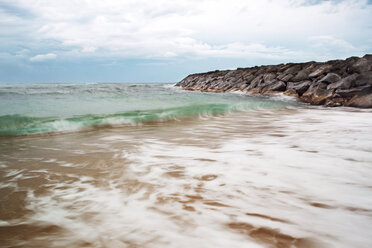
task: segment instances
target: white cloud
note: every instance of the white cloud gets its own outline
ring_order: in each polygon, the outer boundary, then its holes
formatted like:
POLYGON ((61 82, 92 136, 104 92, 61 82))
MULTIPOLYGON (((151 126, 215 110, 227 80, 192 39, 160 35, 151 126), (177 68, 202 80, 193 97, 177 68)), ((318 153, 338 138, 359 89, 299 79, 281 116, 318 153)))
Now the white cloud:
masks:
MULTIPOLYGON (((328 42, 331 45, 348 47, 350 52, 363 52, 358 46, 366 47, 361 42, 372 36, 372 31, 368 28, 372 7, 365 1, 346 0, 342 1, 324 1, 262 0, 258 1, 236 0, 159 0, 155 1, 139 0, 104 0, 77 1, 73 0, 55 1, 45 0, 6 0, 10 4, 15 4, 20 8, 30 11, 35 17, 30 25, 34 31, 35 39, 58 41, 62 46, 62 50, 68 50, 79 56, 104 56, 154 58, 173 58, 178 56, 197 57, 260 58, 280 59, 287 58, 314 58, 314 44, 319 47, 328 42), (311 47, 305 47, 309 40, 313 41, 311 47), (338 39, 333 37, 343 37, 338 39)), ((29 60, 35 61, 53 58, 53 55, 37 55, 29 60)))
POLYGON ((349 42, 343 39, 335 37, 328 35, 324 35, 322 36, 314 36, 309 38, 309 43, 313 50, 318 53, 318 59, 322 60, 326 60, 334 58, 334 54, 336 54, 340 57, 348 57, 352 55, 362 55, 364 54, 359 52, 364 48, 358 48, 353 45, 349 42))
POLYGON ((34 56, 30 58, 30 61, 35 62, 39 62, 47 60, 51 60, 56 59, 57 55, 53 53, 50 53, 46 54, 41 54, 34 56))
POLYGON ((313 47, 324 48, 341 49, 351 51, 356 49, 353 45, 346 41, 342 39, 327 35, 323 35, 325 36, 316 36, 310 37, 310 39, 313 43, 313 47))

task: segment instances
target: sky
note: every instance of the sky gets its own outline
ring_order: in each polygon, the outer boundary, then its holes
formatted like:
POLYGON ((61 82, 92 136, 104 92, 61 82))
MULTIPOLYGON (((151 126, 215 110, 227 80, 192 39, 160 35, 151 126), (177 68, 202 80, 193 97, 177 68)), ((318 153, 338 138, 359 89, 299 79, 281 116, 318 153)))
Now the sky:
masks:
POLYGON ((0 0, 0 82, 6 83, 17 82, 177 82, 191 73, 268 64, 277 64, 290 62, 325 61, 333 59, 342 59, 352 56, 361 56, 372 53, 372 0, 248 0, 60 0, 0 0))

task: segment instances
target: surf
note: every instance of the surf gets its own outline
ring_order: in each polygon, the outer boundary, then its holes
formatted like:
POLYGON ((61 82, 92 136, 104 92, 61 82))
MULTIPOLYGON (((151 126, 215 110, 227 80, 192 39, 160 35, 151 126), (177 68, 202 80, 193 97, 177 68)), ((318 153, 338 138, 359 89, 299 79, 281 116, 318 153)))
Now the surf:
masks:
POLYGON ((173 121, 185 118, 195 118, 218 115, 238 111, 257 109, 283 108, 292 104, 291 102, 282 100, 240 95, 231 93, 223 94, 188 92, 174 88, 172 84, 121 84, 43 85, 20 85, 0 87, 0 92, 3 96, 0 101, 0 136, 29 135, 38 134, 72 132, 129 125, 136 125, 151 122, 160 122, 173 121), (13 106, 11 108, 5 106, 13 106))

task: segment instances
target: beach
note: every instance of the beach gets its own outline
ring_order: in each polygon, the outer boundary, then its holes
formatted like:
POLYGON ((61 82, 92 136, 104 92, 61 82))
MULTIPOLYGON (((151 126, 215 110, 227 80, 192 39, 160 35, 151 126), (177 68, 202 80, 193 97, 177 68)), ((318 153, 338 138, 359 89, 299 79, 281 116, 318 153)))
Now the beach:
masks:
POLYGON ((372 131, 372 110, 342 107, 334 108, 307 105, 285 96, 260 97, 233 93, 218 94, 184 91, 169 84, 80 84, 40 85, 2 85, 0 105, 13 107, 1 108, 0 167, 0 238, 2 247, 247 247, 372 247, 370 228, 372 224, 372 131))

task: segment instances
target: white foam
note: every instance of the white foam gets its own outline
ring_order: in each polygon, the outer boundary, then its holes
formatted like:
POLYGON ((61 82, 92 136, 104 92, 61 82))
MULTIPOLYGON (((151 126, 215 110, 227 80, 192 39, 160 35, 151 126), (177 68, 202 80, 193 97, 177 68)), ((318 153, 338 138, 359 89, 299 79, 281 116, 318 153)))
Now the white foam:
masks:
POLYGON ((9 172, 6 174, 6 177, 10 177, 22 175, 20 174, 25 170, 19 169, 12 169, 7 171, 9 172))
MULTIPOLYGON (((31 190, 27 199, 29 209, 34 213, 24 222, 32 224, 48 223, 62 227, 65 231, 53 237, 53 246, 70 247, 78 242, 89 242, 91 247, 126 247, 131 244, 141 247, 264 247, 268 245, 258 243, 251 237, 228 227, 228 223, 248 223, 256 228, 267 227, 298 238, 305 237, 319 240, 329 247, 345 248, 350 247, 372 247, 370 235, 371 217, 372 137, 370 112, 350 112, 313 109, 273 111, 249 111, 202 119, 189 123, 180 123, 164 127, 134 128, 130 134, 122 135, 122 130, 94 133, 85 140, 77 139, 71 150, 61 151, 65 161, 51 161, 73 167, 64 169, 69 173, 50 170, 48 174, 64 178, 48 181, 48 191, 44 194, 35 196, 31 190), (91 153, 95 151, 102 153, 102 167, 89 163, 80 170, 75 170, 74 165, 68 158, 77 147, 91 153)), ((25 172, 13 171, 13 176, 25 172)))
POLYGON ((272 95, 269 97, 276 100, 287 101, 293 102, 298 101, 298 98, 293 96, 289 96, 282 93, 279 93, 272 95))
POLYGON ((120 135, 110 135, 112 136, 102 137, 101 140, 106 141, 117 141, 128 140, 129 138, 128 136, 120 135))
POLYGON ((84 123, 80 122, 73 122, 66 120, 57 120, 52 122, 51 122, 46 125, 49 129, 50 127, 50 131, 74 131, 82 129, 84 127, 84 123))
POLYGON ((0 221, 0 226, 9 226, 10 225, 9 222, 1 220, 0 221))
POLYGON ((168 88, 172 89, 176 88, 176 84, 178 83, 173 83, 175 84, 166 84, 162 85, 163 88, 170 89, 168 88))

